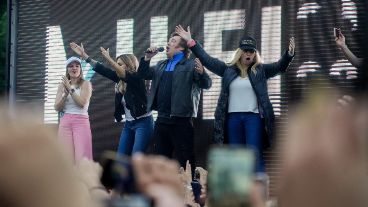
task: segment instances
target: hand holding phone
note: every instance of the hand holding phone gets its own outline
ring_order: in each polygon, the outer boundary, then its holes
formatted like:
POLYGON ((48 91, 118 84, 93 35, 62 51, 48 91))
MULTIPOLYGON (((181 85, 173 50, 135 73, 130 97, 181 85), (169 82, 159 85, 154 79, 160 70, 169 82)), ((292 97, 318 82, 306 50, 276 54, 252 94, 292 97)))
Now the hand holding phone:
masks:
POLYGON ((201 192, 202 187, 198 180, 193 180, 191 183, 191 185, 194 197, 195 202, 198 203, 200 202, 200 198, 201 192))
POLYGON ((255 156, 253 150, 242 147, 215 147, 210 150, 208 157, 208 192, 210 204, 213 207, 222 207, 245 206, 249 205, 249 197, 251 188, 253 184, 253 176, 255 165, 255 156))
POLYGON ((341 32, 340 28, 334 28, 334 36, 337 38, 339 38, 341 32))
POLYGON ((101 183, 108 189, 113 189, 120 193, 129 194, 134 194, 138 193, 137 190, 135 178, 131 161, 130 157, 124 156, 118 156, 113 152, 109 151, 104 153, 102 157, 101 162, 103 168, 103 172, 101 178, 101 183))

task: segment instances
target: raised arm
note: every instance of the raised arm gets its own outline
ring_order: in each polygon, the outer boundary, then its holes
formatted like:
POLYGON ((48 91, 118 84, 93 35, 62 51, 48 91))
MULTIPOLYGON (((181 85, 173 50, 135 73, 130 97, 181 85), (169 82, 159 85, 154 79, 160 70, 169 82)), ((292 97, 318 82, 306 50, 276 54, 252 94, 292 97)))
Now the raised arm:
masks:
POLYGON ((120 78, 125 78, 126 76, 126 70, 116 62, 112 59, 109 53, 109 49, 105 49, 102 47, 100 47, 100 50, 103 57, 112 67, 113 71, 114 69, 115 71, 120 78))
POLYGON ((70 44, 70 48, 78 55, 87 62, 93 66, 91 67, 95 67, 98 62, 98 61, 95 60, 89 57, 89 56, 85 51, 83 44, 81 42, 81 45, 76 44, 75 42, 71 42, 70 44))
MULTIPOLYGON (((91 64, 93 68, 92 69, 99 74, 117 83, 121 80, 120 79, 117 74, 117 73, 112 70, 108 68, 107 68, 97 61, 93 59, 86 53, 82 43, 81 44, 80 46, 73 42, 70 44, 71 49, 83 59, 84 59, 91 64)), ((112 58, 109 55, 110 59, 112 58)), ((109 52, 105 50, 107 53, 109 52)))
POLYGON ((212 72, 222 77, 225 71, 228 66, 224 62, 212 57, 206 53, 200 45, 192 39, 189 25, 186 32, 184 29, 181 25, 177 25, 175 29, 175 32, 181 36, 184 40, 186 40, 188 45, 191 50, 199 59, 206 68, 212 72))
POLYGON ((150 62, 151 58, 155 56, 158 52, 157 47, 152 47, 148 48, 144 58, 141 58, 138 69, 137 68, 137 73, 140 78, 147 80, 152 80, 154 73, 154 69, 150 67, 150 62))
POLYGON ((357 67, 361 67, 363 63, 363 58, 359 58, 355 56, 347 46, 345 42, 345 38, 341 31, 340 32, 338 37, 335 37, 336 44, 338 45, 338 46, 342 51, 344 55, 349 61, 353 66, 357 67))
POLYGON ((291 37, 289 43, 288 51, 285 52, 279 61, 274 63, 268 64, 263 64, 263 66, 265 73, 267 79, 273 77, 279 73, 281 72, 285 72, 287 69, 295 54, 295 42, 294 37, 291 37))

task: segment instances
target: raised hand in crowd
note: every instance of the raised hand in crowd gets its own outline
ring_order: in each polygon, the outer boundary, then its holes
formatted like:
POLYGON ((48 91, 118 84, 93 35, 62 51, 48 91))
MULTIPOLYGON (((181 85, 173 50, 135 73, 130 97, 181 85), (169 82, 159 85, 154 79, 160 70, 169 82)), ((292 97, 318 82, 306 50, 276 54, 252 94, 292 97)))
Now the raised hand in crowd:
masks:
POLYGON ((290 56, 294 56, 295 52, 295 41, 294 37, 291 37, 289 41, 289 43, 288 52, 290 56))
POLYGON ((105 187, 101 184, 100 178, 102 173, 102 168, 99 163, 97 163, 91 160, 84 158, 75 166, 75 168, 79 178, 82 183, 84 183, 91 195, 93 199, 97 202, 105 200, 110 198, 105 187))
POLYGON ((37 114, 31 114, 28 112, 17 109, 16 115, 11 115, 7 112, 0 110, 0 161, 4 167, 0 167, 0 206, 25 207, 37 206, 38 207, 66 207, 93 207, 99 205, 93 201, 90 193, 85 183, 81 181, 73 166, 73 162, 67 156, 60 142, 56 137, 54 131, 49 128, 44 127, 37 114))
POLYGON ((198 172, 200 177, 199 181, 202 186, 208 185, 207 184, 207 180, 208 170, 207 172, 204 168, 200 167, 196 167, 196 171, 198 172))
POLYGON ((160 156, 148 156, 137 154, 133 156, 132 161, 136 178, 137 185, 141 192, 150 197, 155 201, 155 207, 180 207, 184 206, 184 198, 185 192, 181 181, 178 175, 179 165, 176 161, 170 160, 164 157, 160 156))
POLYGON ((338 35, 339 36, 335 37, 335 41, 337 45, 342 51, 344 55, 349 61, 353 66, 357 67, 361 67, 363 63, 363 58, 359 58, 355 56, 352 52, 347 46, 345 41, 345 37, 342 33, 341 30, 338 30, 338 35))

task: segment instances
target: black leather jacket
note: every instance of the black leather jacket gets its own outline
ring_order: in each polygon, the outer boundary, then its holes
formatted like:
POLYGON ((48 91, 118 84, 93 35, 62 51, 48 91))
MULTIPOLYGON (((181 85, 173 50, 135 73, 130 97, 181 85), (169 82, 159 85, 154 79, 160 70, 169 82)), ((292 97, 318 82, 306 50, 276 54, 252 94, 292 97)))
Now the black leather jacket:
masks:
MULTIPOLYGON (((126 86, 126 91, 124 95, 126 106, 130 111, 134 119, 147 113, 146 108, 147 110, 147 95, 144 80, 139 77, 136 73, 132 73, 126 72, 126 78, 119 78, 116 72, 104 66, 100 63, 97 63, 93 70, 103 76, 117 83, 121 80, 125 81, 127 85, 126 86)), ((122 120, 122 116, 125 112, 122 103, 123 94, 118 91, 115 95, 115 110, 114 115, 115 119, 119 122, 122 120)))
MULTIPOLYGON (((194 60, 190 59, 183 58, 175 67, 173 75, 172 85, 171 104, 171 117, 196 117, 198 110, 198 106, 200 98, 201 89, 207 89, 211 87, 212 81, 207 73, 204 70, 203 74, 199 74, 195 69, 195 64, 194 60)), ((152 68, 149 67, 150 61, 145 61, 143 57, 140 62, 140 66, 137 72, 141 78, 146 79, 152 80, 151 87, 148 95, 147 110, 157 110, 157 103, 156 99, 159 83, 164 70, 165 70, 168 59, 158 62, 156 66, 152 68)))

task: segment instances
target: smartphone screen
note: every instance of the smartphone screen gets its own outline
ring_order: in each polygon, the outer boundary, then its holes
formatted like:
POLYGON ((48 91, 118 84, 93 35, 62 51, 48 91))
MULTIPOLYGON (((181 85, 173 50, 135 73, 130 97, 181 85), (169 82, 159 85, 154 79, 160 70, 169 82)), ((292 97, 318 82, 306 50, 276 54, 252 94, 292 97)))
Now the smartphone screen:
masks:
POLYGON ((340 34, 340 29, 338 28, 334 28, 334 36, 338 38, 340 34))
POLYGON ((191 183, 192 188, 194 197, 196 203, 199 203, 201 193, 201 189, 202 187, 198 180, 193 180, 191 183))
POLYGON ((117 156, 115 152, 108 151, 103 154, 101 159, 101 163, 103 168, 103 170, 101 178, 101 182, 105 187, 109 189, 113 189, 119 193, 128 194, 133 194, 137 193, 135 182, 135 177, 133 171, 130 157, 124 156, 117 156))
POLYGON ((249 196, 250 190, 253 184, 253 177, 255 165, 255 156, 253 151, 249 149, 241 147, 215 147, 210 150, 208 157, 208 182, 209 200, 212 207, 249 206, 249 196))

